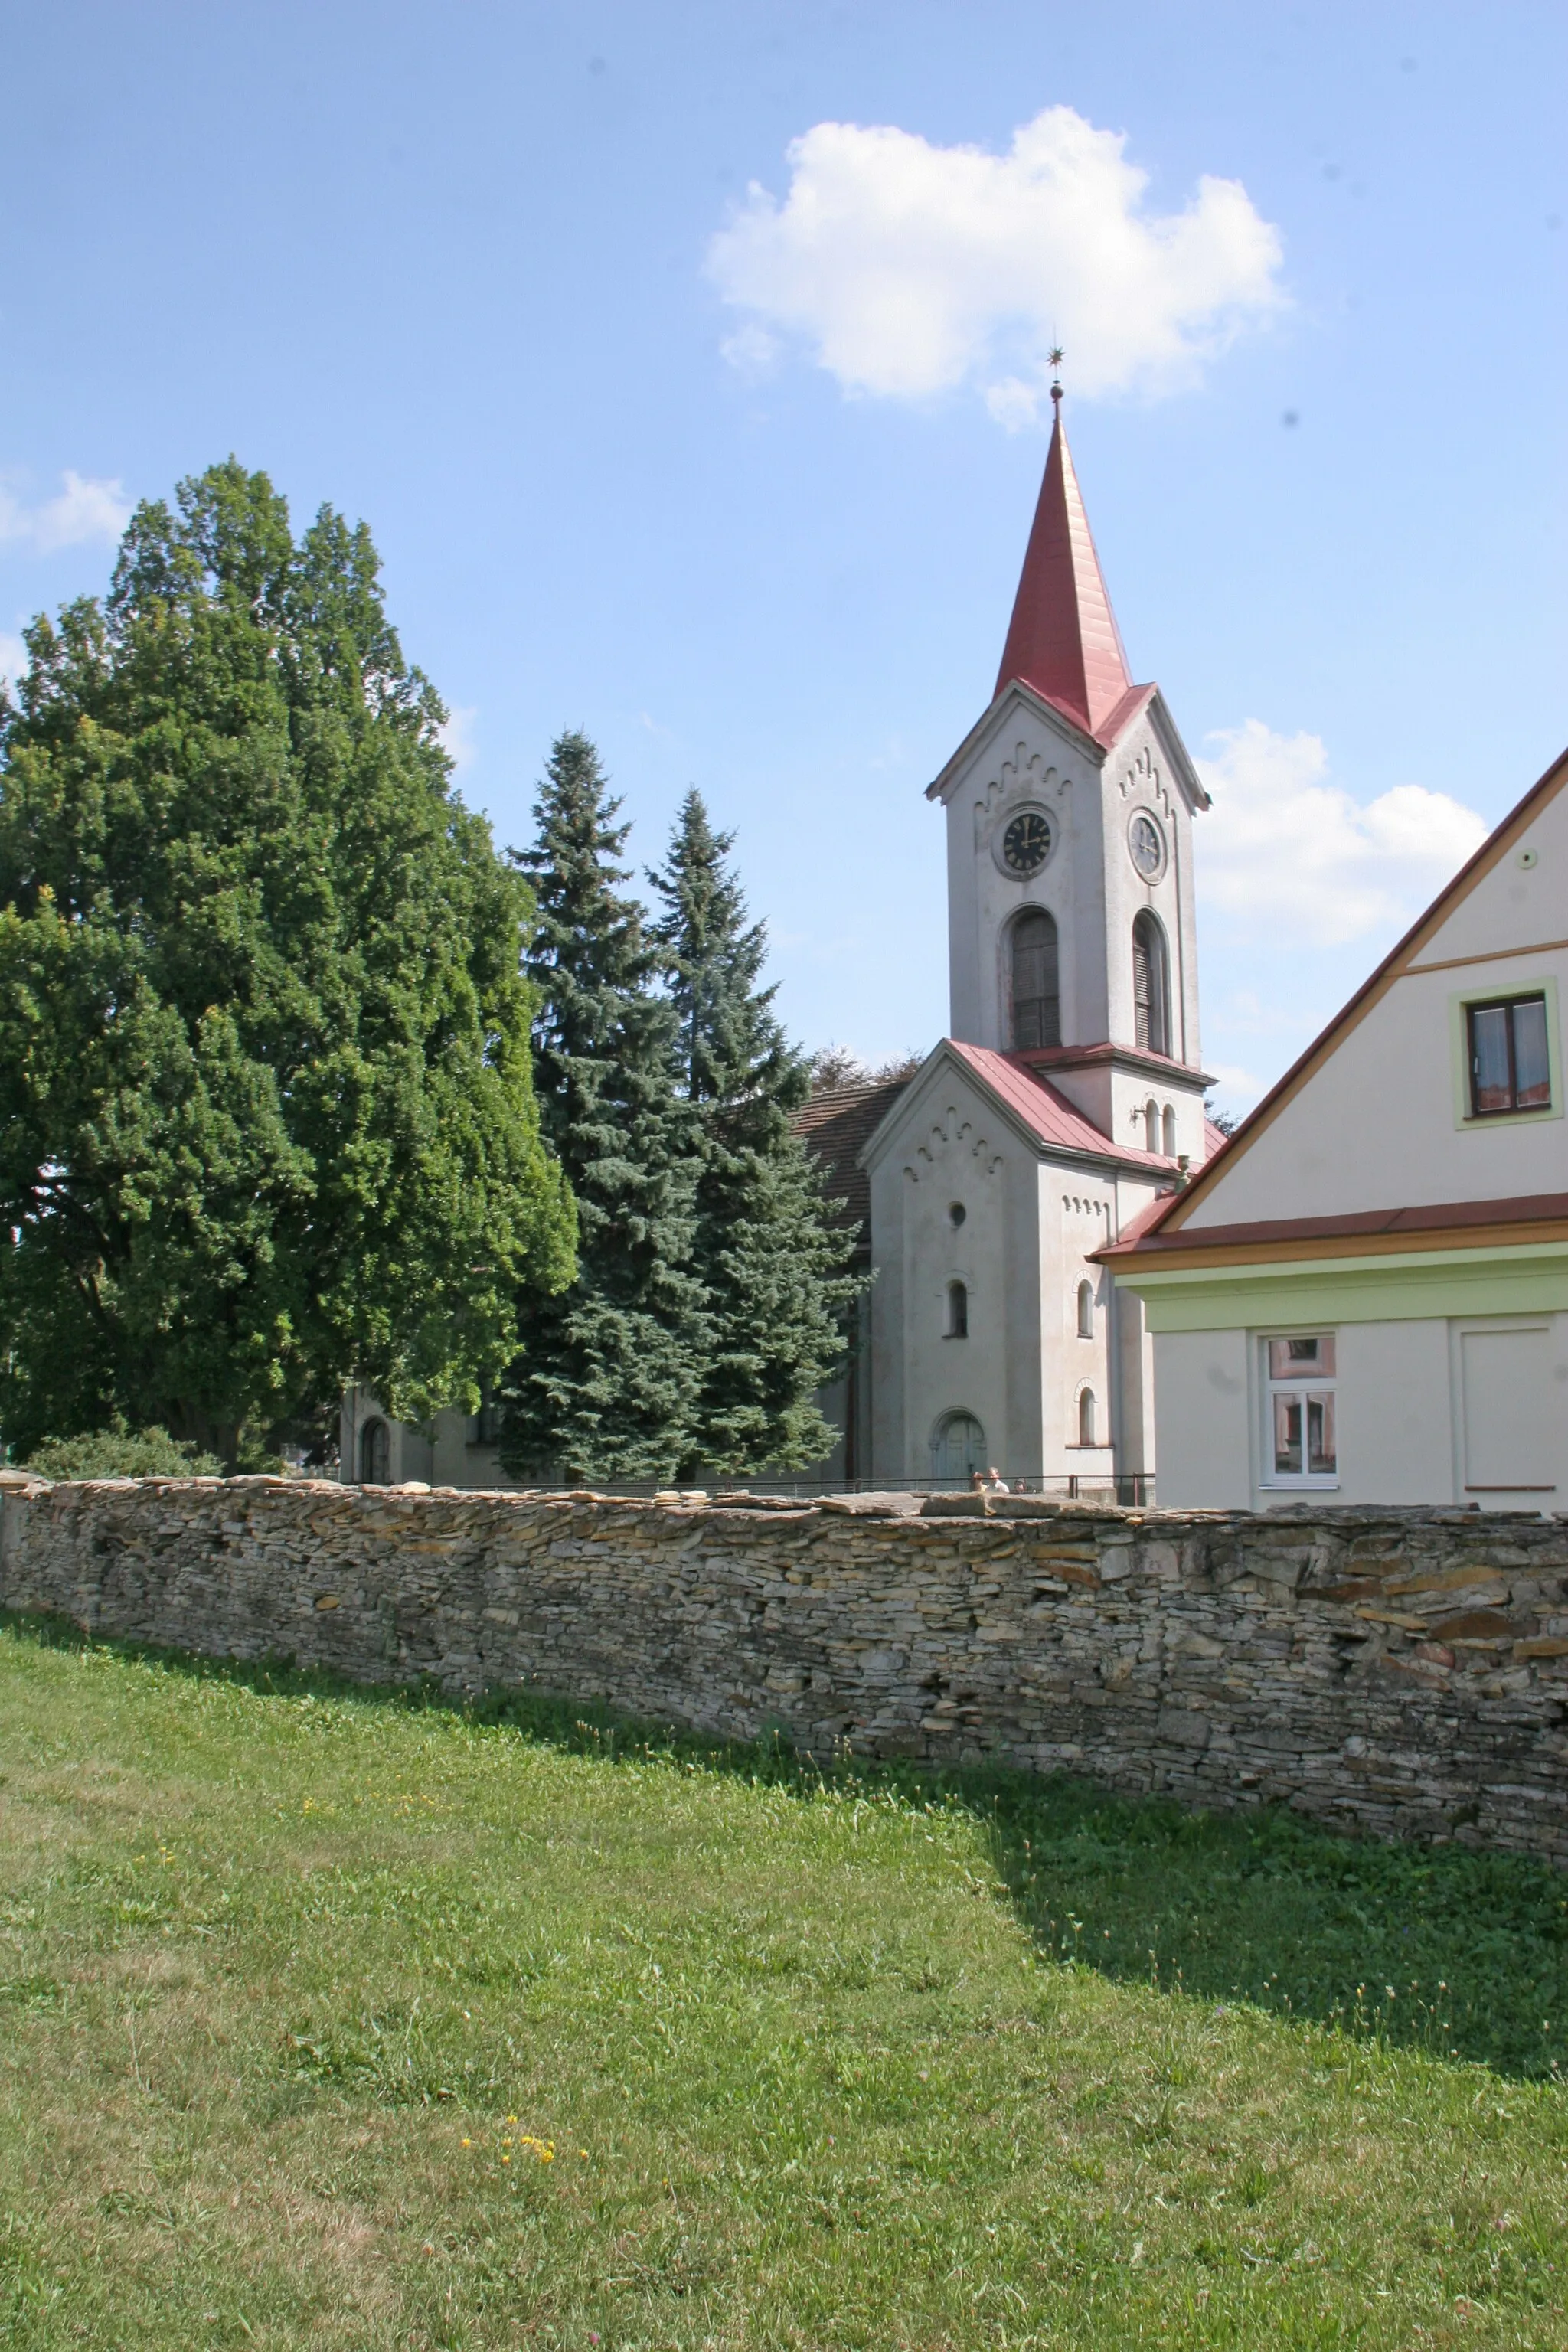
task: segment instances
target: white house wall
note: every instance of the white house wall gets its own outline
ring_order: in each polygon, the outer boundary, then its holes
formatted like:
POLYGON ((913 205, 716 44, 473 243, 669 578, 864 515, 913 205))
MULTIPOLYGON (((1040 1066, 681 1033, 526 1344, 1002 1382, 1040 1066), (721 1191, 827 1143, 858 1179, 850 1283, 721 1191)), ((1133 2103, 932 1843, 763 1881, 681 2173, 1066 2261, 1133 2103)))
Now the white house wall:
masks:
POLYGON ((1342 1322, 1335 1326, 1338 1475, 1331 1486, 1272 1481, 1266 1456, 1262 1336, 1252 1328, 1160 1332, 1154 1341, 1161 1507, 1268 1509, 1307 1496, 1347 1506, 1436 1504, 1555 1510, 1568 1503, 1568 1315, 1552 1314, 1342 1322))
POLYGON ((1568 990, 1568 792, 1546 803, 1522 838, 1455 908, 1408 970, 1338 1044, 1332 1054, 1216 1180, 1185 1221, 1184 1229, 1478 1200, 1502 1200, 1568 1191, 1568 1140, 1559 1067, 1553 1113, 1465 1124, 1456 1099, 1456 1001, 1471 996, 1528 992, 1545 983, 1562 1010, 1568 990))

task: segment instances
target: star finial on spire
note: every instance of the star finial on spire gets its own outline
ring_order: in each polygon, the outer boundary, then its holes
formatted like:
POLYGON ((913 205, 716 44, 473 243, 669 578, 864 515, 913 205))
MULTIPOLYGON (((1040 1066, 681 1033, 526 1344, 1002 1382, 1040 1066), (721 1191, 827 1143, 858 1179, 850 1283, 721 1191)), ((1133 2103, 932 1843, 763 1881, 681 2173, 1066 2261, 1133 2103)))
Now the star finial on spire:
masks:
POLYGON ((1049 389, 1054 409, 1058 407, 1063 396, 1063 390, 1059 378, 1059 370, 1065 355, 1063 349, 1058 346, 1053 346, 1047 354, 1047 362, 1053 372, 1053 380, 1049 389))

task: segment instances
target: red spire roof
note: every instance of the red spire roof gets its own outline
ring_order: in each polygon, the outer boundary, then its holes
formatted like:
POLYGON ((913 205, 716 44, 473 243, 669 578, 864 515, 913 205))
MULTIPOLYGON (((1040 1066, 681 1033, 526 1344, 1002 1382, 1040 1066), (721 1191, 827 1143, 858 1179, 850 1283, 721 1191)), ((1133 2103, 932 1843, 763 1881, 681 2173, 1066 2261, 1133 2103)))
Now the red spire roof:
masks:
POLYGON ((1099 562, 1062 425, 1058 394, 1052 394, 1058 406, 1047 460, 997 681, 997 693, 1016 679, 1032 688, 1088 733, 1097 737, 1133 685, 1099 562))

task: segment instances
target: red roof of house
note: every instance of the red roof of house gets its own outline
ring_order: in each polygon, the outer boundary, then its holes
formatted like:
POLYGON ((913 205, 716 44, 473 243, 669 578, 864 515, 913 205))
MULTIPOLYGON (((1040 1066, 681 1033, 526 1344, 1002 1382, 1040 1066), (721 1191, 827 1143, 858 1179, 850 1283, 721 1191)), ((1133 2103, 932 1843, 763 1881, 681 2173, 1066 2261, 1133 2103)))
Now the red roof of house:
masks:
POLYGON ((1044 477, 997 680, 997 694, 1016 679, 1032 688, 1088 734, 1109 745, 1132 716, 1131 698, 1154 689, 1134 688, 1101 572, 1062 425, 1058 403, 1044 477))
POLYGON ((1177 1162, 1163 1156, 1122 1146, 1105 1134, 1049 1082, 1033 1070, 1023 1057, 950 1039, 946 1045, 1042 1142, 1168 1176, 1174 1173, 1177 1162))

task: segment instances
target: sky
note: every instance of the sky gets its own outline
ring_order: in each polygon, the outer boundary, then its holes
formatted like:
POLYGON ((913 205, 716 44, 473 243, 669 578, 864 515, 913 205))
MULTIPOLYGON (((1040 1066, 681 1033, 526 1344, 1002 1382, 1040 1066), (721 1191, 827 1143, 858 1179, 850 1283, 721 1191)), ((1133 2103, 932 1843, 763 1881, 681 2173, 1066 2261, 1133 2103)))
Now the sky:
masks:
POLYGON ((1568 10, 1554 5, 1059 5, 1057 0, 675 0, 553 5, 276 0, 232 6, 0 2, 7 98, 0 187, 0 674, 31 614, 104 586, 129 506, 231 452, 271 475, 301 525, 323 500, 372 526, 402 642, 447 698, 462 793, 521 844, 550 741, 565 727, 593 735, 623 797, 637 866, 655 863, 689 783, 729 828, 792 1035, 879 1059, 940 1036, 947 1010, 942 822, 922 791, 988 703, 1047 446, 1046 350, 1061 341, 1074 457, 1135 677, 1157 680, 1215 802, 1195 825, 1205 1053, 1223 1105, 1243 1109, 1294 1057, 1459 863, 1568 742, 1563 383, 1568 377, 1568 170, 1558 117, 1568 74, 1568 10))

